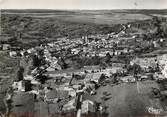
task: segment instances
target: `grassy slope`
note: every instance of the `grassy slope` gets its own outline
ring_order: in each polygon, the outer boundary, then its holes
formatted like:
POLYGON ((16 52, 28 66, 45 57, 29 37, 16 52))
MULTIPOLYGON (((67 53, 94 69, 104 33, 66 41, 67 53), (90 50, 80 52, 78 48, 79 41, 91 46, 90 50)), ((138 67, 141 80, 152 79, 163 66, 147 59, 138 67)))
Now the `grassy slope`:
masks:
POLYGON ((141 81, 143 82, 133 83, 121 84, 114 86, 113 87, 109 85, 100 87, 101 88, 97 89, 97 94, 93 96, 87 95, 84 96, 84 98, 92 100, 97 100, 95 101, 100 102, 102 101, 102 105, 106 105, 108 107, 107 110, 109 114, 110 117, 123 117, 134 116, 132 117, 139 116, 148 116, 149 114, 147 110, 147 107, 151 107, 152 105, 155 109, 156 108, 155 105, 161 105, 159 101, 155 101, 152 97, 151 95, 151 91, 152 87, 157 88, 158 88, 158 84, 156 82, 152 81, 141 81), (103 92, 106 92, 111 93, 110 98, 104 102, 101 100, 102 95, 103 97, 103 92), (153 103, 153 104, 151 103, 152 101, 153 103))
POLYGON ((10 58, 9 55, 5 52, 0 52, 0 112, 5 112, 5 106, 3 100, 4 96, 6 95, 5 93, 9 86, 11 86, 14 78, 15 77, 15 73, 17 68, 17 60, 15 59, 10 58))

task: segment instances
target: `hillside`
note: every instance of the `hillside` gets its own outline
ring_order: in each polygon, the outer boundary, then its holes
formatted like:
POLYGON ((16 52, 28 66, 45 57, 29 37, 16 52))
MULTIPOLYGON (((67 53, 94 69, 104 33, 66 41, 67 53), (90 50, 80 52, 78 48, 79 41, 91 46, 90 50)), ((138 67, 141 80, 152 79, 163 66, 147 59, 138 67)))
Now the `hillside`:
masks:
MULTIPOLYGON (((88 11, 65 11, 45 10, 47 11, 41 10, 3 10, 2 13, 2 34, 7 36, 11 38, 11 40, 14 40, 23 43, 23 44, 28 46, 32 45, 46 41, 54 40, 59 37, 63 37, 72 38, 80 37, 85 35, 96 34, 103 34, 120 31, 122 27, 121 23, 122 24, 130 23, 134 25, 131 31, 137 31, 146 33, 151 28, 155 29, 154 28, 152 20, 153 16, 151 16, 157 14, 161 11, 161 15, 166 15, 165 12, 166 10, 158 11, 160 10, 116 10, 88 11)), ((3 41, 5 37, 2 36, 3 41)))

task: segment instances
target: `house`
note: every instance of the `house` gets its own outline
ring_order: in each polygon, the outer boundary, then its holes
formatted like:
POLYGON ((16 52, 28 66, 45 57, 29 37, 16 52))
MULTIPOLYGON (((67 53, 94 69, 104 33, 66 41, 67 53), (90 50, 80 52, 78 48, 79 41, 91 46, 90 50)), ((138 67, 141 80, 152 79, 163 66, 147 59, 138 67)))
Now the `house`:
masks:
POLYGON ((49 90, 45 92, 45 100, 50 102, 54 102, 52 101, 60 99, 68 98, 69 94, 68 96, 68 91, 61 90, 57 90, 54 89, 50 90, 49 90))
POLYGON ((98 83, 103 79, 101 78, 104 78, 102 73, 98 72, 96 73, 91 73, 87 74, 84 80, 90 82, 88 81, 92 81, 98 83))
POLYGON ((121 81, 125 83, 126 82, 135 82, 137 80, 132 76, 127 76, 125 77, 121 77, 120 80, 121 81))
POLYGON ((153 41, 153 46, 156 48, 160 47, 160 46, 157 41, 153 41))
POLYGON ((25 85, 23 81, 18 81, 20 82, 14 82, 12 86, 13 88, 14 89, 18 91, 25 91, 25 85))
POLYGON ((76 95, 76 91, 72 88, 67 87, 65 86, 64 88, 64 85, 62 90, 67 91, 68 91, 68 95, 72 97, 75 97, 76 95))
POLYGON ((49 67, 46 69, 46 71, 51 72, 51 71, 55 71, 55 68, 49 67))
POLYGON ((30 81, 32 83, 30 84, 36 85, 40 85, 41 83, 35 79, 32 75, 26 75, 24 78, 25 81, 30 81))
POLYGON ((100 52, 98 56, 103 57, 107 56, 106 55, 106 53, 104 52, 100 52))
POLYGON ((82 79, 78 79, 74 77, 72 78, 71 79, 69 83, 71 85, 80 85, 84 83, 84 80, 82 79))
POLYGON ((85 66, 81 69, 84 71, 93 72, 91 71, 98 72, 102 69, 101 68, 99 65, 95 65, 93 66, 85 66))
POLYGON ((59 73, 57 72, 51 72, 53 73, 47 72, 49 73, 45 74, 52 78, 62 77, 66 77, 67 75, 67 74, 60 71, 59 73))
POLYGON ((89 100, 85 100, 82 102, 81 109, 82 114, 84 114, 95 113, 95 106, 93 102, 89 100))
POLYGON ((31 75, 27 75, 23 78, 26 80, 33 80, 35 78, 31 75))
POLYGON ((10 57, 16 57, 17 56, 17 52, 16 51, 12 51, 10 52, 9 53, 10 57))
MULTIPOLYGON (((106 68, 106 72, 111 73, 109 74, 122 73, 126 73, 127 71, 128 70, 121 68, 123 67, 119 67, 115 66, 117 67, 113 66, 112 68, 106 68)), ((104 72, 105 74, 105 71, 104 72)))
POLYGON ((9 50, 10 49, 10 45, 8 44, 3 44, 2 46, 2 50, 9 50))
POLYGON ((167 77, 167 66, 166 64, 164 68, 161 72, 166 79, 167 77))
POLYGON ((112 67, 108 67, 102 71, 105 75, 109 77, 112 73, 112 67))
POLYGON ((75 108, 76 102, 74 97, 73 99, 68 102, 67 104, 63 105, 63 109, 62 107, 63 112, 67 112, 74 111, 76 110, 76 106, 75 108))
POLYGON ((79 50, 75 48, 73 49, 71 49, 72 54, 78 54, 79 52, 79 50))
POLYGON ((162 73, 162 69, 163 71, 164 69, 167 64, 167 54, 165 54, 163 55, 158 57, 157 59, 158 61, 159 67, 162 73))
POLYGON ((165 78, 165 74, 163 74, 160 72, 156 72, 153 74, 153 78, 156 80, 165 80, 163 79, 167 78, 166 76, 165 78))
POLYGON ((57 94, 56 90, 47 90, 49 91, 45 92, 45 97, 44 97, 46 101, 50 101, 48 102, 53 101, 54 101, 55 98, 57 98, 57 94))
POLYGON ((156 68, 157 66, 157 64, 155 60, 156 60, 156 57, 150 57, 148 58, 137 58, 131 61, 132 64, 135 63, 139 65, 140 65, 140 67, 144 69, 148 69, 149 67, 156 68))
POLYGON ((31 84, 35 85, 39 85, 42 84, 38 81, 34 79, 30 81, 31 83, 31 84))

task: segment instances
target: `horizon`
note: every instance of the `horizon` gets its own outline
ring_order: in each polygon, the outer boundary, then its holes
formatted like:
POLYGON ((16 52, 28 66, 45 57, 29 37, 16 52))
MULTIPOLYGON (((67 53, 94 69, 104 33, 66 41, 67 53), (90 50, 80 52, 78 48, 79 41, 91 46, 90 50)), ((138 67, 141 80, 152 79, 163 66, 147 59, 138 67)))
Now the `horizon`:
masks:
POLYGON ((5 9, 1 8, 0 10, 19 10, 17 11, 26 10, 42 10, 55 11, 103 11, 107 10, 105 11, 114 10, 167 10, 167 8, 162 9, 158 8, 150 9, 138 9, 140 8, 136 9, 57 9, 43 8, 39 9, 41 8, 37 9, 22 9, 18 8, 12 9, 9 8, 5 9))
POLYGON ((0 0, 0 9, 46 9, 65 10, 105 10, 122 9, 167 9, 167 0, 23 0, 0 0))

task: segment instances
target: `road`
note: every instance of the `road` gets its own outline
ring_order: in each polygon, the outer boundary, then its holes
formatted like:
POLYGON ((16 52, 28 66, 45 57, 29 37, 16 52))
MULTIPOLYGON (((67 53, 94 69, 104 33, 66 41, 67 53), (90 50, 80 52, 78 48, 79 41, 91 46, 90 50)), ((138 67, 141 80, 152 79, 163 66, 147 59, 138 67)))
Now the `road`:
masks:
POLYGON ((138 80, 136 83, 137 87, 137 92, 140 93, 139 84, 138 80))

